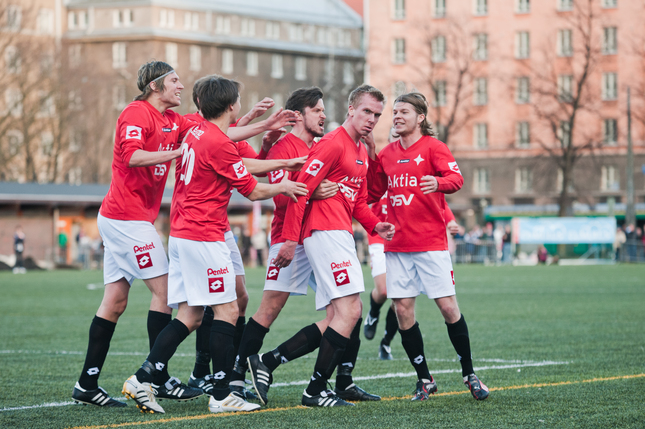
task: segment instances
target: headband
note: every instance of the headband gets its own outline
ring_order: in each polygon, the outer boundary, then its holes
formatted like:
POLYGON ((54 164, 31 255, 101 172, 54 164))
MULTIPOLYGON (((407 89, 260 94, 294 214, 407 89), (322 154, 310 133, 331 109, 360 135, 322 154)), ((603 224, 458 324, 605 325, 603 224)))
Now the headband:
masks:
POLYGON ((170 70, 170 71, 150 81, 151 82, 147 85, 150 85, 150 83, 155 82, 157 80, 161 79, 170 74, 175 72, 175 70, 170 70))

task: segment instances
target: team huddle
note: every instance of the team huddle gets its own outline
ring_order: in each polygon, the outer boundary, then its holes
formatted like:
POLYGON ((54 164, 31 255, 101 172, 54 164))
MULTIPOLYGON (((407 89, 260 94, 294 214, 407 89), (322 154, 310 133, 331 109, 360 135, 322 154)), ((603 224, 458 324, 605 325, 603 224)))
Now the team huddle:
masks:
POLYGON ((435 301, 446 322, 448 334, 461 363, 463 380, 476 400, 487 399, 488 389, 474 373, 467 325, 456 301, 454 276, 448 248, 446 227, 453 218, 443 194, 459 191, 464 180, 448 147, 435 138, 427 119, 427 100, 419 93, 404 94, 395 99, 391 142, 377 155, 372 133, 384 109, 385 97, 376 87, 362 85, 350 93, 345 123, 326 135, 323 92, 315 87, 296 89, 281 108, 264 120, 251 123, 275 104, 268 97, 240 119, 240 83, 214 75, 197 80, 193 88, 193 100, 199 112, 183 116, 170 109, 180 105, 183 87, 176 72, 165 62, 152 61, 139 68, 137 84, 142 93, 124 109, 117 121, 111 184, 96 221, 105 246, 103 300, 90 326, 88 347, 84 367, 71 395, 76 402, 100 406, 123 407, 127 404, 113 399, 97 384, 118 319, 126 308, 130 286, 137 277, 153 292, 147 322, 150 352, 140 368, 124 382, 123 392, 142 412, 165 413, 156 399, 189 400, 207 394, 210 412, 254 411, 267 404, 275 368, 319 349, 311 377, 302 397, 302 405, 316 407, 352 406, 355 401, 377 401, 382 398, 355 385, 352 376, 360 346, 361 325, 366 339, 373 339, 381 307, 387 298, 392 299, 380 352, 381 359, 391 359, 390 342, 396 331, 418 378, 413 401, 427 400, 438 389, 426 362, 422 335, 414 313, 416 297, 422 292, 435 301), (227 208, 233 188, 250 200, 274 199, 275 206, 263 298, 256 313, 246 321, 247 296, 242 260, 227 219, 227 208), (260 353, 264 339, 290 295, 306 295, 309 287, 315 292, 315 310, 325 310, 325 318, 301 329, 270 352, 260 353), (363 325, 360 293, 364 291, 364 279, 353 236, 352 219, 358 221, 371 237, 370 252, 376 287, 370 295, 370 312, 363 325), (178 346, 192 331, 196 331, 196 362, 187 384, 169 375, 168 364, 178 346), (175 184, 171 205, 168 256, 153 224, 159 210, 172 159, 176 159, 175 184), (259 154, 244 140, 264 133, 259 154), (268 183, 258 182, 252 175, 268 175, 268 183), (249 372, 254 392, 244 386, 249 372), (336 371, 335 389, 326 386, 336 371))

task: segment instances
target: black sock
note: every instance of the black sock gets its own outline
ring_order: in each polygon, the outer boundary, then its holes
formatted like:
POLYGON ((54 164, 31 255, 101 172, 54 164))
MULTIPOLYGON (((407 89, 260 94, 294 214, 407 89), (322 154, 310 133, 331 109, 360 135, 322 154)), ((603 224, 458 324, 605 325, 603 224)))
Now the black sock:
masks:
POLYGON ((398 330, 398 322, 395 310, 391 307, 390 307, 386 316, 385 332, 381 344, 389 346, 393 338, 396 334, 398 330))
POLYGON ((316 324, 312 324, 303 328, 290 338, 281 344, 272 352, 264 354, 262 358, 263 363, 269 367, 272 371, 282 363, 289 362, 314 351, 320 346, 322 335, 316 324))
POLYGON ((341 357, 337 372, 336 381, 336 388, 340 390, 346 390, 353 382, 351 373, 355 367, 357 357, 360 347, 360 329, 362 325, 362 318, 359 319, 353 330, 347 343, 346 349, 341 357))
POLYGON ((235 326, 234 343, 234 349, 237 356, 242 336, 245 329, 246 324, 246 320, 244 316, 239 316, 235 326))
POLYGON ((230 392, 229 385, 235 359, 235 355, 233 342, 235 331, 235 326, 227 322, 220 320, 214 320, 212 326, 210 338, 210 347, 212 359, 214 377, 216 381, 212 393, 213 397, 217 400, 223 400, 230 392))
POLYGON ((210 348, 209 344, 210 340, 210 333, 214 315, 212 308, 210 306, 206 306, 201 325, 196 331, 196 358, 193 373, 194 378, 201 378, 211 374, 210 369, 210 348))
POLYGON ((98 379, 109 349, 111 339, 115 329, 116 323, 106 320, 95 315, 90 325, 88 347, 85 361, 82 372, 79 379, 79 383, 82 388, 88 390, 93 390, 98 388, 98 379))
POLYGON ((332 375, 347 345, 349 339, 341 335, 328 326, 322 337, 319 350, 312 377, 306 390, 307 394, 314 396, 319 394, 326 389, 327 382, 332 375))
POLYGON ((407 354, 412 365, 417 373, 418 379, 426 379, 430 380, 431 378, 424 353, 424 348, 422 335, 417 321, 409 330, 400 330, 402 344, 407 354))
POLYGON ((370 292, 370 307, 369 314, 371 318, 376 319, 378 318, 380 314, 380 310, 383 304, 384 303, 377 303, 374 299, 372 294, 370 292))
POLYGON ((159 335, 147 359, 156 371, 151 374, 142 367, 135 374, 140 382, 151 382, 158 385, 165 383, 168 379, 162 371, 167 365, 179 345, 190 333, 189 329, 179 319, 173 319, 159 335))
POLYGON ((457 354, 458 354, 462 368, 462 376, 466 376, 470 374, 474 373, 467 325, 463 315, 461 317, 455 324, 446 324, 448 331, 449 337, 457 354))
MULTIPOLYGON (((156 340, 158 336, 165 328, 169 324, 172 319, 172 315, 160 312, 149 310, 148 314, 147 323, 147 327, 149 339, 149 347, 151 351, 156 340)), ((162 371, 163 378, 169 378, 167 366, 165 366, 162 371)))

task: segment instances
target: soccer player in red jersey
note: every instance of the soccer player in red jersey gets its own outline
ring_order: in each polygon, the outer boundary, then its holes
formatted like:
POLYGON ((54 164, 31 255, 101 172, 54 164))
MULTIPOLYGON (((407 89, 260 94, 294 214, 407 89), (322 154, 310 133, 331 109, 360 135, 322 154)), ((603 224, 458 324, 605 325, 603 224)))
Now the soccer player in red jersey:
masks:
POLYGON ((467 324, 457 305, 453 270, 447 244, 444 194, 456 192, 462 187, 463 179, 457 164, 446 145, 433 137, 433 133, 427 119, 427 102, 424 96, 418 93, 409 93, 400 96, 394 101, 393 119, 394 129, 401 139, 388 145, 376 156, 372 144, 370 150, 371 163, 369 173, 370 197, 374 200, 380 198, 386 190, 388 194, 387 220, 394 224, 397 232, 392 241, 385 244, 387 268, 387 293, 395 305, 403 346, 418 376, 417 388, 413 400, 424 400, 437 390, 437 386, 428 369, 423 347, 423 339, 414 312, 416 296, 423 293, 436 302, 446 322, 450 339, 460 359, 463 378, 475 399, 482 400, 488 396, 488 388, 474 375, 467 324))
MULTIPOLYGON (((98 384, 98 379, 108 352, 117 321, 126 308, 131 283, 136 278, 142 279, 152 293, 147 325, 151 348, 157 336, 170 322, 172 309, 167 305, 167 284, 168 262, 160 239, 153 224, 158 214, 171 161, 180 155, 179 143, 193 124, 170 109, 180 105, 183 87, 176 72, 166 62, 152 61, 141 66, 138 72, 137 84, 142 93, 124 109, 117 121, 111 184, 101 206, 97 222, 105 246, 104 261, 104 279, 105 289, 103 299, 90 327, 88 348, 82 373, 73 390, 72 398, 78 402, 100 406, 121 407, 126 404, 113 400, 98 384)), ((200 390, 189 388, 163 370, 158 396, 176 399, 189 399, 202 394, 200 390)))
POLYGON ((232 187, 251 200, 266 199, 282 193, 295 200, 296 195, 306 195, 305 185, 284 179, 278 184, 259 184, 248 172, 236 146, 226 134, 229 126, 235 121, 240 109, 239 83, 220 77, 210 79, 200 86, 198 95, 202 114, 206 120, 192 129, 182 148, 181 177, 175 188, 171 210, 171 227, 169 245, 170 266, 169 271, 168 304, 179 306, 178 314, 159 335, 147 359, 139 370, 124 383, 124 394, 135 401, 143 412, 164 412, 155 399, 155 393, 151 385, 173 355, 179 345, 202 321, 205 305, 211 306, 215 315, 210 336, 210 346, 213 368, 211 396, 208 407, 211 412, 252 411, 260 406, 248 403, 240 396, 230 391, 229 382, 234 361, 233 338, 238 312, 236 298, 235 277, 229 250, 223 239, 227 224, 227 209, 232 187))
POLYGON ((322 337, 312 379, 303 394, 302 403, 307 406, 345 406, 351 404, 326 388, 326 384, 342 358, 351 336, 357 338, 360 332, 362 305, 359 294, 364 291, 364 286, 361 265, 357 257, 352 232, 352 217, 356 218, 370 235, 376 233, 389 240, 394 234, 393 225, 379 221, 366 204, 367 192, 365 178, 367 171, 367 152, 360 139, 372 132, 382 113, 384 102, 384 95, 374 87, 362 85, 350 93, 347 118, 341 127, 323 137, 311 150, 308 160, 299 176, 299 180, 314 190, 325 178, 338 184, 339 192, 333 197, 322 200, 311 200, 306 196, 298 198, 298 202, 288 205, 282 232, 283 244, 274 262, 277 268, 287 267, 293 259, 298 243, 302 238, 304 248, 315 275, 317 284, 316 299, 330 302, 333 315, 322 337), (304 208, 308 205, 306 217, 304 208))

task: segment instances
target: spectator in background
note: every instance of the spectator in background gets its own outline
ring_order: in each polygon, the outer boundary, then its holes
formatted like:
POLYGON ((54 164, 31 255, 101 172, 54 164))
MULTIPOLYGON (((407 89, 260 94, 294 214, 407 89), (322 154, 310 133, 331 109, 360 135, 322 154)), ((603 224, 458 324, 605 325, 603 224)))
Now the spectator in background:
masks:
POLYGON ((24 258, 23 256, 25 239, 26 237, 20 225, 15 227, 14 238, 14 244, 15 262, 13 270, 13 274, 23 274, 27 272, 24 266, 24 258))
POLYGON ((267 257, 266 253, 267 247, 267 237, 266 232, 261 227, 251 238, 252 245, 255 250, 257 256, 256 258, 257 266, 263 266, 263 262, 267 257))
POLYGON ((67 235, 64 231, 60 231, 59 234, 58 238, 59 244, 59 261, 62 265, 67 263, 67 251, 68 239, 67 235))
POLYGON ((620 260, 621 254, 621 248, 626 242, 626 236, 625 232, 622 227, 618 227, 616 231, 615 241, 614 242, 615 254, 615 258, 616 260, 620 260))
POLYGON ((544 246, 545 245, 539 245, 537 253, 538 263, 545 264, 546 264, 548 257, 548 252, 544 246))
POLYGON ((502 237, 502 262, 507 263, 511 262, 511 240, 512 234, 511 229, 511 225, 507 224, 504 228, 504 233, 502 237))
POLYGON ((636 260, 636 233, 634 224, 629 224, 625 229, 626 240, 625 247, 627 251, 627 261, 632 262, 636 260))

